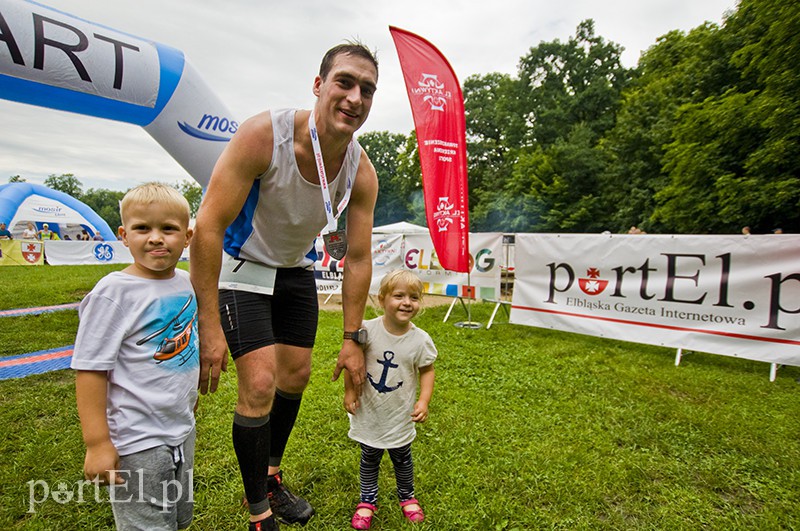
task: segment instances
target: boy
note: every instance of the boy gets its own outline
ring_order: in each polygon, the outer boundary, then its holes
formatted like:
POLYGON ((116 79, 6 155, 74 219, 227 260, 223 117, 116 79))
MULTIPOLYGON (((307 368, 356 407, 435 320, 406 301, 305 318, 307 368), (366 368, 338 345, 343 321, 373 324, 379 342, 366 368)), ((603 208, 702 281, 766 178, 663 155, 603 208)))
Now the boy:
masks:
POLYGON ((117 232, 133 256, 134 263, 120 272, 114 272, 101 279, 80 305, 80 320, 71 367, 76 370, 76 398, 86 450, 84 473, 86 478, 108 486, 117 529, 175 530, 188 527, 193 515, 192 472, 195 434, 193 408, 196 402, 199 373, 199 350, 195 298, 188 274, 175 266, 193 236, 189 225, 190 210, 187 200, 172 187, 150 182, 130 190, 120 203, 122 225, 117 232))

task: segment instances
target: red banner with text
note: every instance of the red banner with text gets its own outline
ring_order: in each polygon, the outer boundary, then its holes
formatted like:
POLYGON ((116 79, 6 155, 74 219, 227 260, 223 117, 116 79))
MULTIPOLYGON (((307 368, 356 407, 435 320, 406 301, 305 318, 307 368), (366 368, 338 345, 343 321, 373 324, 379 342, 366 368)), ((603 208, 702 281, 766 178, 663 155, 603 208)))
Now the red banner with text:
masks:
POLYGON ((469 271, 469 242, 468 197, 465 123, 463 95, 455 74, 445 57, 427 40, 399 28, 389 27, 395 42, 412 110, 419 149, 426 213, 431 237, 441 265, 447 270, 465 273, 469 271))

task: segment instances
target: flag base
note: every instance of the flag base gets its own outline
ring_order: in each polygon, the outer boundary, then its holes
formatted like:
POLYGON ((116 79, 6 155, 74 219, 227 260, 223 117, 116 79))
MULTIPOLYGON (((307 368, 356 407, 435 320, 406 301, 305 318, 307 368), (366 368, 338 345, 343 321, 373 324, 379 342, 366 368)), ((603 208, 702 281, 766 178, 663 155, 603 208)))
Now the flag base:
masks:
POLYGON ((456 321, 455 326, 461 328, 475 329, 479 329, 483 326, 480 322, 468 321, 463 321, 461 322, 457 322, 456 321))

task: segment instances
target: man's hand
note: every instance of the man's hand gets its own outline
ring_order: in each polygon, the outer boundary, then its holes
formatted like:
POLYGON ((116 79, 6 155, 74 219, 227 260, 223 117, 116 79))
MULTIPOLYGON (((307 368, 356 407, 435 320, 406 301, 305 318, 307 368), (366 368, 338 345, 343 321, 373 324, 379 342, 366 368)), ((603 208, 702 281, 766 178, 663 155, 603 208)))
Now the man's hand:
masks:
POLYGON ((339 354, 336 366, 333 374, 332 381, 337 381, 343 369, 347 370, 352 382, 356 396, 360 396, 362 387, 364 383, 366 371, 365 367, 364 352, 354 341, 349 340, 345 340, 339 354))
POLYGON ((223 332, 221 326, 211 327, 207 327, 199 326, 200 338, 200 365, 199 390, 201 394, 206 394, 217 390, 221 372, 227 370, 227 356, 228 352, 227 343, 223 332))
POLYGON ((119 457, 116 449, 109 439, 101 443, 87 447, 84 465, 84 478, 91 481, 97 481, 101 485, 123 484, 125 480, 114 472, 119 470, 119 457))

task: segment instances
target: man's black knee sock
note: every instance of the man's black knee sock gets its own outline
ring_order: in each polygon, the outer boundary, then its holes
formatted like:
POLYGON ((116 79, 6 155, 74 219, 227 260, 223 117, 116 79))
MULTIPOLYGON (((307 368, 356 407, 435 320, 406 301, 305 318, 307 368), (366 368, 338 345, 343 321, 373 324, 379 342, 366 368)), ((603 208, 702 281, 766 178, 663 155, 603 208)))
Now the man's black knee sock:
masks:
POLYGON ((269 508, 269 502, 267 498, 267 491, 268 459, 270 448, 270 415, 258 418, 245 417, 235 412, 232 431, 233 446, 236 454, 249 507, 250 513, 256 515, 266 512, 269 508))
POLYGON ((299 410, 302 397, 302 393, 295 394, 289 393, 276 389, 272 410, 270 414, 271 424, 271 440, 269 466, 280 466, 281 461, 290 435, 296 420, 299 410))

